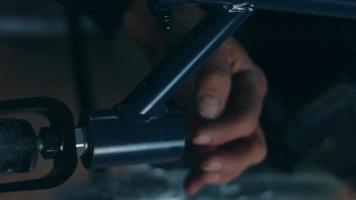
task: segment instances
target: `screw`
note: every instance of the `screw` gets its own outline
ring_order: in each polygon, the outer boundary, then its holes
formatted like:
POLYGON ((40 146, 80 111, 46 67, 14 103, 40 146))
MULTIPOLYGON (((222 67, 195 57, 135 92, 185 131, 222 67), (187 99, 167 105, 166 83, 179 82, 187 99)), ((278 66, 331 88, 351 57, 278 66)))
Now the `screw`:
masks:
POLYGON ((170 30, 172 26, 173 22, 173 14, 172 9, 168 8, 161 8, 157 10, 156 9, 155 14, 161 27, 165 30, 170 30))

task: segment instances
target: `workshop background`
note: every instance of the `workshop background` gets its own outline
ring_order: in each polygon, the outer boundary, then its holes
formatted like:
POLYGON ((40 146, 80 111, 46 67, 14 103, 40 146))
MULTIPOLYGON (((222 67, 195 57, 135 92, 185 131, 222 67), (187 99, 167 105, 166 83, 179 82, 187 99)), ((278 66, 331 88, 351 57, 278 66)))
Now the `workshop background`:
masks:
MULTIPOLYGON (((262 119, 269 145, 269 156, 265 163, 249 171, 232 183, 224 186, 207 188, 195 198, 190 198, 183 192, 182 183, 186 170, 182 169, 169 170, 148 166, 137 166, 129 168, 90 172, 80 166, 73 177, 65 185, 50 190, 0 194, 0 199, 117 199, 236 199, 240 200, 275 199, 301 199, 306 200, 323 199, 355 199, 356 161, 356 125, 355 121, 356 97, 355 78, 356 52, 356 22, 350 20, 260 11, 250 19, 237 36, 254 59, 266 73, 269 81, 270 87, 262 119)), ((136 43, 130 40, 122 31, 121 20, 127 5, 109 0, 99 1, 3 0, 0 5, 0 100, 39 96, 51 96, 59 99, 69 106, 77 119, 81 110, 109 108, 124 98, 133 88, 152 68, 149 60, 136 43), (91 10, 90 6, 99 8, 95 11, 91 10)), ((10 177, 1 175, 1 182, 23 177, 28 178, 43 174, 48 168, 48 163, 43 160, 33 174, 10 177)))

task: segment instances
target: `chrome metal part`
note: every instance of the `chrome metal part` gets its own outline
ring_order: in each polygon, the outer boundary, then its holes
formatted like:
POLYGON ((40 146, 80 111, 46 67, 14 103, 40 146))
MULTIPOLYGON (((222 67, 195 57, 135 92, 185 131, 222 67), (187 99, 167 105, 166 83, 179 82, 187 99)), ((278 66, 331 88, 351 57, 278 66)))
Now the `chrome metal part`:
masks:
POLYGON ((81 128, 76 128, 75 131, 76 144, 77 154, 79 157, 83 155, 87 150, 88 149, 88 145, 85 133, 85 129, 81 128))
POLYGON ((253 3, 249 2, 244 2, 240 3, 232 4, 227 4, 223 5, 223 8, 227 10, 229 10, 227 11, 231 13, 242 12, 249 11, 251 12, 255 10, 255 5, 253 3))

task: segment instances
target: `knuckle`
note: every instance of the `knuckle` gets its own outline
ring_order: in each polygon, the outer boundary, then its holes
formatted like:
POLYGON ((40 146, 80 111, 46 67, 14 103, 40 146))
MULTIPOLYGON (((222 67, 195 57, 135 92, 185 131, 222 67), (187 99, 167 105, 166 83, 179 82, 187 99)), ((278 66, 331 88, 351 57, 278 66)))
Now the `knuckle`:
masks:
POLYGON ((233 177, 235 177, 241 174, 244 169, 246 168, 246 164, 245 162, 240 160, 237 157, 235 160, 231 162, 231 163, 227 169, 229 173, 233 174, 233 177))
POLYGON ((249 124, 249 135, 255 134, 254 133, 258 127, 259 125, 259 117, 260 117, 259 113, 257 114, 256 114, 252 116, 250 121, 249 124))
POLYGON ((256 74, 256 83, 259 87, 259 91, 258 89, 259 94, 262 98, 262 99, 266 96, 268 89, 268 81, 265 74, 262 69, 261 69, 257 67, 255 68, 256 74))
POLYGON ((252 129, 253 125, 248 125, 248 126, 244 132, 243 132, 242 136, 246 138, 252 136, 253 134, 253 127, 252 129))
POLYGON ((246 116, 245 120, 242 120, 240 124, 238 124, 236 125, 241 127, 240 128, 236 127, 236 130, 240 130, 241 132, 240 134, 244 137, 248 137, 254 134, 254 132, 258 126, 259 124, 259 116, 257 115, 251 115, 247 117, 246 116))
POLYGON ((221 66, 216 66, 214 68, 213 66, 210 70, 212 71, 210 72, 217 75, 228 76, 230 75, 229 69, 228 71, 228 68, 221 66))
POLYGON ((236 135, 242 137, 248 137, 252 135, 254 130, 256 129, 258 122, 255 121, 258 121, 254 119, 252 120, 248 120, 250 121, 243 123, 245 124, 237 124, 237 125, 234 129, 234 134, 231 135, 236 135))
POLYGON ((260 142, 256 142, 254 146, 253 151, 254 156, 252 156, 256 159, 253 159, 253 163, 251 164, 258 164, 265 160, 265 159, 267 156, 267 150, 266 146, 262 143, 260 142))
POLYGON ((230 75, 230 73, 228 69, 228 68, 225 67, 221 65, 210 65, 210 66, 203 69, 203 74, 208 75, 212 75, 217 76, 215 75, 222 76, 226 76, 230 75))
POLYGON ((259 153, 260 157, 258 161, 259 163, 264 161, 266 159, 267 155, 267 148, 266 147, 261 145, 260 150, 260 155, 259 153))

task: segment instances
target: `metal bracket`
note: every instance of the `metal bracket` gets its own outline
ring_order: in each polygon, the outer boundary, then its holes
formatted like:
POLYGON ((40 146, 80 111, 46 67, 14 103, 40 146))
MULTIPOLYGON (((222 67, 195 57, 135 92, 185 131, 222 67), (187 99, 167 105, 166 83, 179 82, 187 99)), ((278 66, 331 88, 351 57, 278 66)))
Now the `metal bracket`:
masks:
POLYGON ((0 192, 8 192, 52 188, 62 184, 71 177, 75 170, 77 163, 77 154, 75 146, 74 123, 73 115, 67 106, 61 102, 55 99, 47 97, 38 97, 34 98, 0 101, 0 114, 19 113, 36 113, 46 118, 49 122, 49 127, 57 132, 55 134, 60 140, 60 150, 53 159, 53 167, 45 176, 29 180, 25 180, 10 182, 0 183, 0 192))
POLYGON ((164 30, 170 30, 173 22, 173 15, 174 9, 177 5, 182 4, 192 4, 214 6, 221 9, 226 11, 229 13, 237 13, 248 12, 253 12, 255 8, 254 4, 248 1, 238 2, 234 0, 148 0, 148 6, 151 11, 158 21, 161 26, 164 30))
POLYGON ((250 11, 250 12, 254 11, 255 7, 256 6, 252 3, 248 2, 242 2, 244 3, 230 4, 224 4, 223 7, 225 9, 229 11, 227 12, 234 13, 238 12, 243 12, 250 11))

